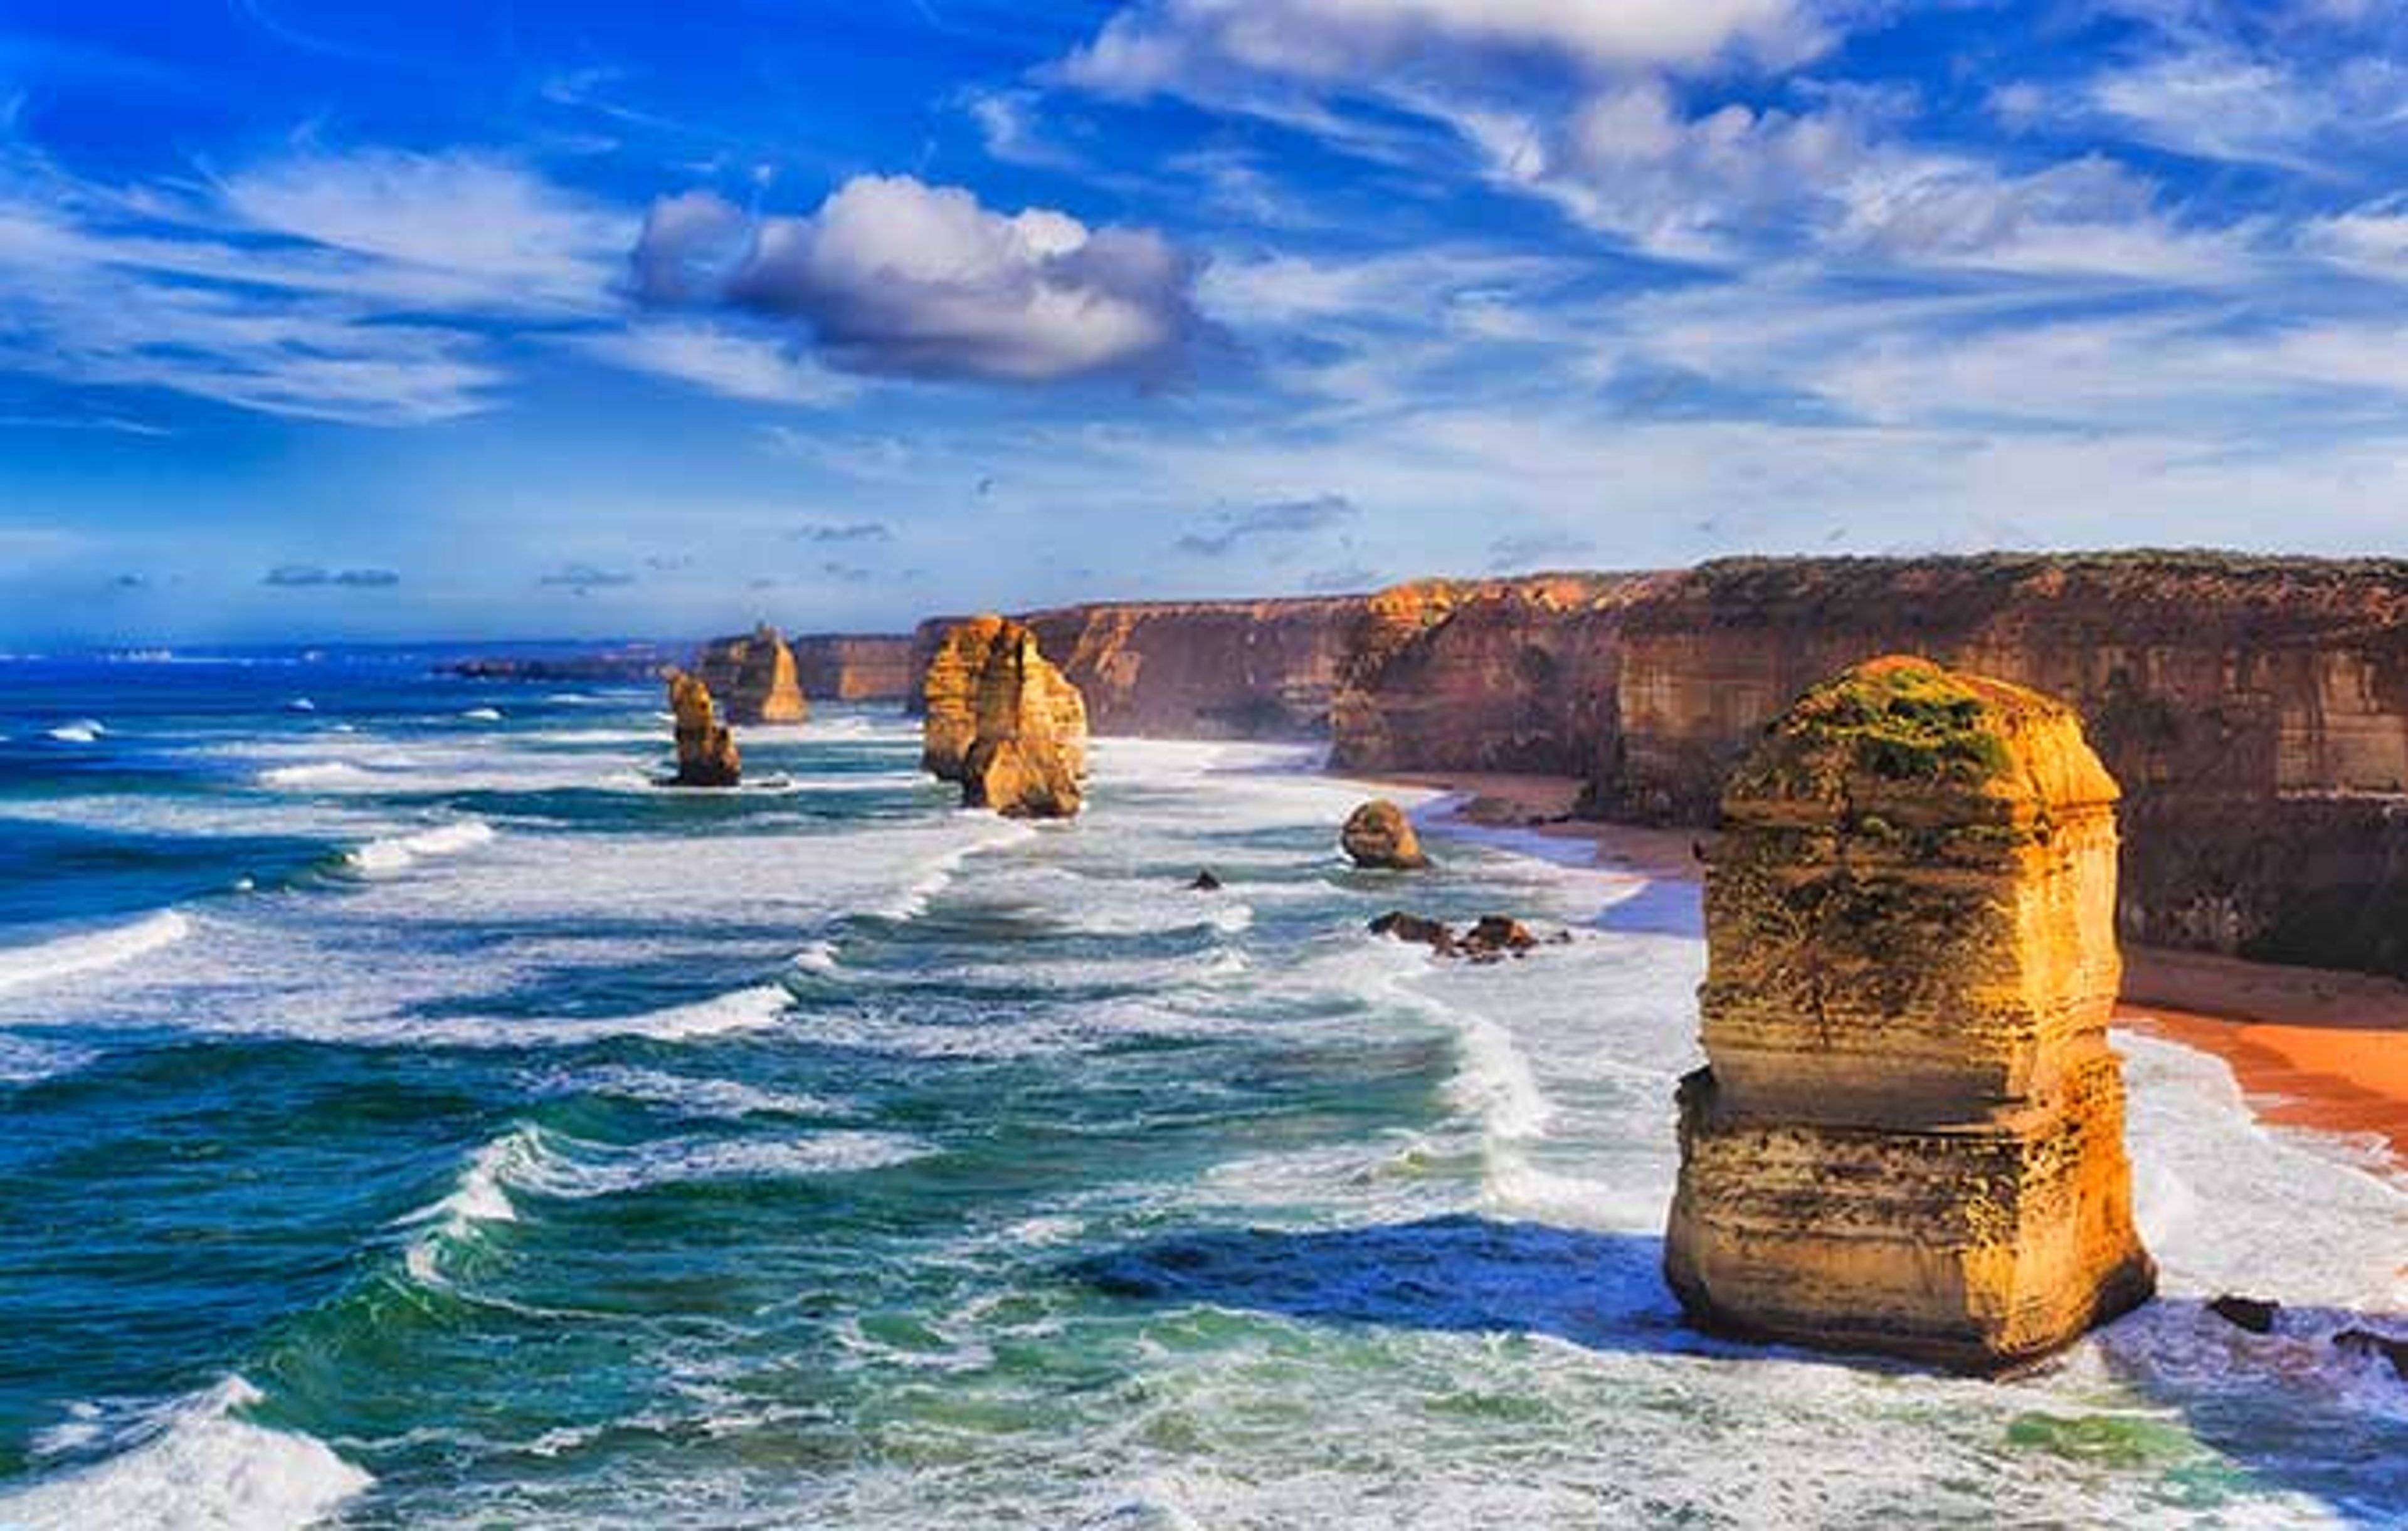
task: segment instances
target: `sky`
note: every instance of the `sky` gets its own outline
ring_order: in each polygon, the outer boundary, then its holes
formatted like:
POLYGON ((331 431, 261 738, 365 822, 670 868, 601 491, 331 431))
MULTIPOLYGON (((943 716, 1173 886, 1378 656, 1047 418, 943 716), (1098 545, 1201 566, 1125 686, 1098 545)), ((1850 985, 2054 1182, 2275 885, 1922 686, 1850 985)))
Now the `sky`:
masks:
POLYGON ((676 7, 553 0, 0 0, 0 645, 707 634, 767 618, 795 630, 900 630, 925 614, 1073 600, 1350 591, 1424 575, 1668 566, 1736 552, 1911 552, 2124 545, 2408 554, 2408 0, 681 0, 676 7))

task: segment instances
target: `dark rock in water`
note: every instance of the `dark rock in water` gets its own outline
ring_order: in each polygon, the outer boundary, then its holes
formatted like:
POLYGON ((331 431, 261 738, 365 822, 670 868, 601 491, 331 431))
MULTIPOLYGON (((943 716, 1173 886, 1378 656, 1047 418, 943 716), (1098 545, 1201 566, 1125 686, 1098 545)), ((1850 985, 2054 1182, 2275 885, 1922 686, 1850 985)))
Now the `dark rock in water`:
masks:
POLYGON ((2207 1305, 2208 1311, 2244 1330, 2259 1335, 2272 1334, 2280 1307, 2278 1302, 2227 1294, 2217 1297, 2207 1305))
POLYGON ((675 721, 677 772, 669 784, 683 787, 733 787, 740 782, 740 754, 729 730, 718 722, 711 694, 702 680, 682 671, 672 671, 668 680, 668 695, 675 721))
POLYGON ((1373 935, 1389 936, 1400 940, 1429 945, 1437 954, 1450 956, 1457 954, 1457 945, 1453 928, 1444 923, 1399 910, 1391 910, 1372 920, 1368 927, 1373 935))
POLYGON ((1539 944, 1538 938, 1519 921, 1504 915, 1490 914, 1481 918, 1462 940, 1462 950, 1475 962, 1494 962, 1509 955, 1518 958, 1539 944))
POLYGON ((2364 1328, 2351 1328, 2335 1334, 2332 1342, 2339 1351, 2354 1356, 2379 1357, 2386 1359, 2401 1381, 2408 1381, 2408 1339, 2383 1335, 2364 1328))
POLYGON ((1189 886, 1193 891, 1205 892, 1215 892, 1223 890, 1223 883, 1210 869, 1200 870, 1189 886))
POLYGON ((1359 866, 1373 869, 1419 870, 1429 864, 1403 810, 1386 799, 1376 799, 1360 806, 1347 820, 1341 831, 1341 845, 1347 855, 1359 866))

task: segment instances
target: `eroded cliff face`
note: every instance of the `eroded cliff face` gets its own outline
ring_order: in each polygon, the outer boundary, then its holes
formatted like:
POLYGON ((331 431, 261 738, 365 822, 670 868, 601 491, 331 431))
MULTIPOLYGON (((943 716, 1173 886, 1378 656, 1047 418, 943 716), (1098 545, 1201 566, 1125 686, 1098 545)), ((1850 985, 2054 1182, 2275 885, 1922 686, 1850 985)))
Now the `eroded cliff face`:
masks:
MULTIPOLYGON (((1031 613, 1022 619, 1087 701, 1092 726, 1098 734, 1168 737, 1297 739, 1319 737, 1326 732, 1329 705, 1365 598, 1338 596, 1244 601, 1099 603, 1031 613)), ((916 637, 915 671, 922 673, 952 619, 924 623, 916 637)))
POLYGON ((790 643, 799 686, 807 698, 851 702, 902 702, 912 695, 918 671, 914 665, 914 638, 905 635, 821 635, 799 636, 790 643))
POLYGON ((707 644, 696 661, 695 675, 719 701, 729 722, 738 724, 776 724, 802 723, 808 717, 808 705, 798 683, 795 658, 776 628, 764 624, 749 635, 715 639, 707 644))
POLYGON ((1080 692, 1044 657, 1035 633, 1017 622, 989 614, 955 623, 934 648, 924 686, 924 768, 940 779, 962 783, 964 806, 990 808, 1008 817, 1071 817, 1081 809, 1086 764, 1087 716, 1080 692))
POLYGON ((1508 579, 1419 581, 1390 588, 1371 597, 1358 623, 1331 708, 1332 766, 1349 771, 1476 769, 1587 776, 1618 731, 1619 627, 1624 610, 1657 581, 1645 576, 1548 575, 1508 579))
POLYGON ((2132 1224, 2120 1068, 2104 1037, 2121 976, 2114 937, 2116 791, 2071 710, 2018 687, 1894 657, 1872 662, 1809 693, 1780 719, 1729 783, 1706 891, 1709 973, 1699 996, 1708 1065, 1680 1087, 1683 1168, 1667 1237, 1667 1275, 1691 1315, 1709 1325, 1814 1345, 1888 1352, 1979 1370, 2042 1354, 2147 1297, 2155 1274, 2132 1224))
POLYGON ((2129 553, 1932 560, 1742 561, 1707 565, 1666 583, 1626 611, 1620 631, 1619 733, 1591 779, 1590 806, 1602 817, 1682 824, 1710 822, 1719 785, 1768 720, 1819 675, 1903 647, 2060 696, 2078 709, 2100 753, 2128 790, 2120 923, 2129 939, 2286 961, 2408 974, 2408 569, 2393 565, 2129 553))

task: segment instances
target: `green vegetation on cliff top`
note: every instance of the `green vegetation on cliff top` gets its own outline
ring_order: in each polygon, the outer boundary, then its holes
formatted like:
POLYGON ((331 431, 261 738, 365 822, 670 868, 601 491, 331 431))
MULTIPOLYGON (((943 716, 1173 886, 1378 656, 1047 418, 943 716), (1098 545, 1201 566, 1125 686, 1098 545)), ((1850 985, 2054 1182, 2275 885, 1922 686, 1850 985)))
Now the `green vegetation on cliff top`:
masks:
POLYGON ((1993 701, 1942 668, 1924 661, 1891 659, 1861 665, 1809 692, 1770 728, 1766 746, 1741 780, 1743 790, 1829 794, 1849 776, 1860 774, 1889 781, 1972 786, 1987 781, 2010 768, 2007 742, 1994 729, 1993 701))

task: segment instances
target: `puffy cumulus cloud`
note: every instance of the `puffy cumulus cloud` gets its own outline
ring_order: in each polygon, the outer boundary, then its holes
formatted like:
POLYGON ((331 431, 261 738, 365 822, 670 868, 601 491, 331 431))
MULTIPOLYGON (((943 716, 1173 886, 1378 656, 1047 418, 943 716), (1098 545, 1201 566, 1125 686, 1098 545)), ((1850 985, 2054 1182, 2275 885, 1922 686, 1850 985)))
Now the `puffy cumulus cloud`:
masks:
POLYGON ((279 588, 303 588, 337 587, 351 589, 387 589, 400 584, 400 574, 391 569, 369 567, 331 569, 322 565, 307 564, 287 564, 271 567, 263 578, 263 584, 279 588))
POLYGON ((1065 80, 1101 93, 1130 95, 1197 90, 1232 73, 1273 74, 1317 80, 1360 78, 1404 64, 1425 64, 1454 50, 1527 54, 1563 60, 1585 70, 1698 69, 1738 57, 1775 64, 1812 56, 1828 35, 1811 0, 1145 0, 1120 12, 1059 66, 1065 80))
POLYGON ((638 292, 653 303, 707 302, 802 323, 830 365, 866 374, 1032 383, 1108 373, 1157 380, 1179 371, 1202 327, 1193 298, 1198 265, 1155 231, 1087 225, 1057 210, 1031 209, 1010 215, 987 209, 967 190, 928 185, 910 177, 861 177, 843 185, 810 216, 751 218, 710 193, 693 193, 655 206, 634 254, 638 292))

